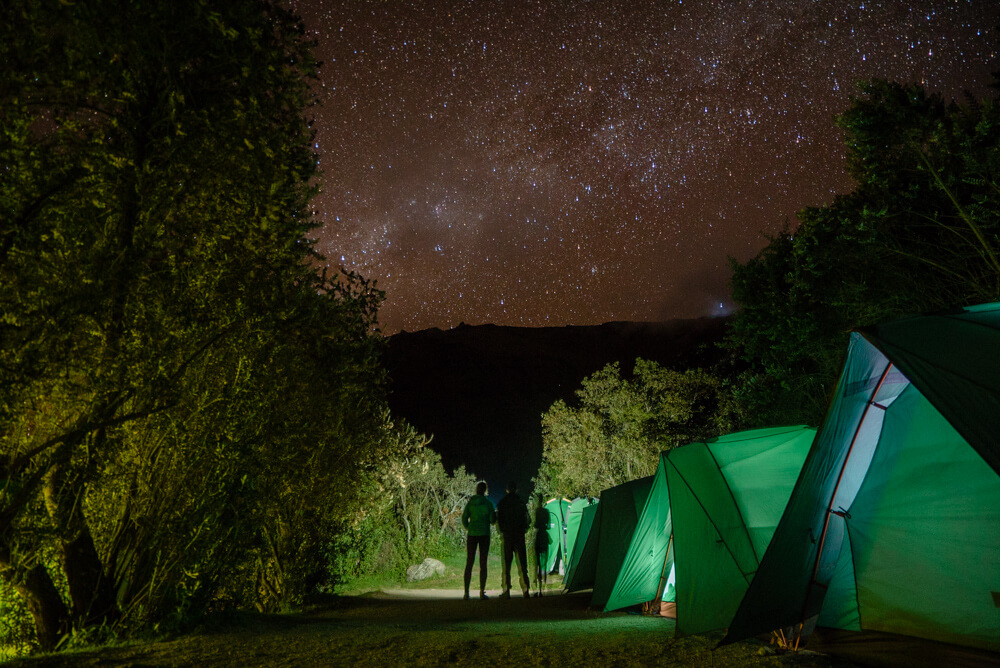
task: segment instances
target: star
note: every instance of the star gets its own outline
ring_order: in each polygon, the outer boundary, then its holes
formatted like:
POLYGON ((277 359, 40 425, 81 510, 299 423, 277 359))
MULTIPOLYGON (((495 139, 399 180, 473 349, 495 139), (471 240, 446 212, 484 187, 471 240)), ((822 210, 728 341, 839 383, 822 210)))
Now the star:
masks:
POLYGON ((853 2, 585 2, 531 3, 405 2, 309 0, 298 5, 323 63, 315 117, 322 190, 315 202, 320 252, 375 281, 387 294, 379 318, 384 332, 485 323, 526 326, 586 325, 616 320, 660 320, 716 315, 728 311, 728 259, 749 260, 802 209, 826 203, 854 187, 845 172, 844 151, 832 119, 848 107, 858 81, 873 77, 920 83, 947 96, 986 95, 995 63, 1000 4, 988 1, 903 3, 853 2))

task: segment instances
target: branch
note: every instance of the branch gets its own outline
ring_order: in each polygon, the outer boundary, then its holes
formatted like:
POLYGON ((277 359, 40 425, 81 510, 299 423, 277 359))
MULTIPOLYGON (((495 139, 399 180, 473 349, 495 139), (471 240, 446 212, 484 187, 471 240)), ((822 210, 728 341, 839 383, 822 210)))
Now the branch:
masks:
POLYGON ((941 179, 940 175, 923 152, 911 142, 910 145, 933 177, 936 184, 947 196, 952 203, 961 218, 969 227, 979 242, 982 248, 980 252, 981 256, 988 261, 995 273, 1000 273, 1000 262, 994 253, 992 248, 979 227, 958 201, 954 194, 941 179))
POLYGON ((48 472, 50 468, 49 466, 40 466, 22 484, 7 508, 0 516, 0 533, 4 533, 9 529, 15 518, 30 501, 37 488, 41 481, 48 472))
POLYGON ((83 172, 81 168, 74 168, 67 173, 64 178, 53 185, 47 190, 41 194, 23 210, 19 216, 10 222, 0 246, 0 265, 5 264, 9 252, 12 247, 15 236, 15 230, 23 226, 28 220, 34 216, 44 203, 57 193, 77 181, 83 172))
MULTIPOLYGON (((133 412, 111 419, 101 419, 84 422, 75 428, 51 439, 20 455, 9 465, 5 468, 9 478, 10 470, 27 467, 27 461, 48 449, 61 444, 70 443, 77 443, 89 433, 98 429, 114 427, 135 419, 145 418, 171 408, 176 405, 176 401, 168 403, 148 409, 133 412)), ((112 414, 117 406, 129 397, 122 397, 111 409, 112 414)))

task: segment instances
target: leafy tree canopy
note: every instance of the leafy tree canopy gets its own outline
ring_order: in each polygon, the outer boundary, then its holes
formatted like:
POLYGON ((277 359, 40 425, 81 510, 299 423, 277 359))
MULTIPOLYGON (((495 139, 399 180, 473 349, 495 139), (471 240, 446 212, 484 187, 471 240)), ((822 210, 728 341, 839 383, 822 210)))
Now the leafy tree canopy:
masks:
POLYGON ((312 268, 310 208, 318 169, 307 115, 317 65, 300 21, 277 2, 258 0, 105 3, 13 0, 0 6, 0 171, 0 575, 29 605, 43 647, 93 627, 134 629, 180 617, 222 600, 273 610, 297 602, 322 576, 324 533, 351 516, 378 482, 381 468, 405 449, 393 433, 384 404, 375 315, 381 295, 359 276, 318 274, 312 268))
POLYGON ((741 308, 733 322, 728 346, 754 365, 737 386, 737 401, 753 424, 816 423, 821 419, 842 361, 849 329, 895 317, 1000 299, 1000 113, 995 100, 949 102, 920 88, 877 80, 866 83, 837 123, 844 131, 849 171, 858 184, 852 192, 838 197, 829 205, 806 208, 799 215, 800 225, 777 236, 757 257, 744 264, 733 263, 732 294, 741 308))
POLYGON ((583 380, 574 406, 558 400, 542 417, 543 439, 543 460, 535 488, 542 493, 566 496, 598 496, 602 490, 655 472, 660 452, 675 446, 727 432, 729 424, 728 406, 721 380, 700 369, 676 371, 662 367, 654 362, 637 359, 632 379, 623 378, 617 363, 610 364, 583 380))

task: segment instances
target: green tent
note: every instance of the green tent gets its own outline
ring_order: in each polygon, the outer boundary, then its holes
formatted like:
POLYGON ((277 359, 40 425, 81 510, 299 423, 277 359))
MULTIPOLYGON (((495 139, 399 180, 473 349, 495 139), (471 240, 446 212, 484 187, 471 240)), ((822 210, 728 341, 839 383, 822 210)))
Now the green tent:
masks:
POLYGON ((596 565, 591 603, 592 607, 604 607, 612 591, 622 564, 628 550, 635 527, 653 483, 653 475, 619 485, 602 491, 598 508, 601 515, 599 527, 596 522, 591 531, 591 539, 598 529, 596 565))
POLYGON ((551 573, 556 567, 561 556, 566 553, 566 519, 570 503, 569 499, 551 499, 544 505, 544 509, 548 512, 549 518, 547 525, 548 540, 549 548, 547 557, 546 572, 551 573))
POLYGON ((675 593, 678 634, 692 634, 725 627, 739 603, 779 521, 816 432, 804 425, 746 431, 686 445, 661 454, 660 463, 614 588, 605 608, 610 610, 650 601, 665 592, 664 600, 672 600, 665 586, 671 567, 675 567, 675 593))
POLYGON ((607 611, 644 603, 656 599, 661 579, 672 567, 672 554, 667 561, 669 542, 672 534, 671 517, 664 457, 663 452, 656 472, 652 478, 650 489, 640 513, 612 589, 603 608, 607 611))
POLYGON ((729 628, 726 643, 802 622, 841 629, 887 632, 1000 651, 1000 380, 1000 303, 938 315, 909 318, 853 332, 846 361, 833 401, 769 548, 729 628))
POLYGON ((581 521, 578 534, 564 578, 564 587, 571 592, 593 587, 597 566, 598 546, 602 511, 600 504, 593 504, 584 508, 581 514, 581 521))
POLYGON ((596 499, 582 497, 577 498, 570 502, 566 514, 566 544, 565 561, 567 565, 567 569, 573 555, 580 531, 583 513, 586 508, 597 503, 596 499))
POLYGON ((552 573, 562 560, 562 566, 560 570, 565 574, 568 570, 566 566, 573 551, 580 529, 583 512, 586 507, 597 503, 597 499, 583 498, 577 498, 572 501, 564 499, 550 499, 543 507, 548 516, 547 526, 549 550, 547 556, 546 573, 552 573))
POLYGON ((780 520, 816 433, 815 429, 799 426, 745 431, 685 446, 666 453, 666 474, 672 514, 674 559, 676 570, 676 613, 678 634, 694 634, 727 627, 753 577, 780 520))

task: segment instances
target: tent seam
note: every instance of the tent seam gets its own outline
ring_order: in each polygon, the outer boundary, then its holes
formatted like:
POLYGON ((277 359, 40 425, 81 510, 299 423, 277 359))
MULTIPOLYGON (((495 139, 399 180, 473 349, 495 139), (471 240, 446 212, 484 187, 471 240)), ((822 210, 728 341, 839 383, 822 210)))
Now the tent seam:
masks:
MULTIPOLYGON (((702 510, 712 526, 721 537, 723 535, 715 521, 705 507, 701 500, 685 477, 673 462, 669 462, 689 490, 699 506, 702 510)), ((745 579, 746 575, 740 566, 739 562, 736 558, 727 542, 723 538, 722 543, 745 579)), ((671 487, 668 483, 668 495, 670 492, 671 487)))
MULTIPOLYGON (((719 464, 712 449, 706 443, 706 448, 722 479, 738 516, 747 541, 758 565, 759 565, 760 559, 753 544, 749 531, 746 520, 737 502, 729 481, 723 473, 722 468, 719 464)), ((740 566, 740 570, 749 585, 749 579, 747 575, 740 566)), ((756 573, 756 567, 753 572, 756 573)), ((721 537, 722 532, 719 532, 721 537)), ((725 539, 722 540, 725 544, 725 539)), ((739 568, 739 563, 737 563, 739 568)))

